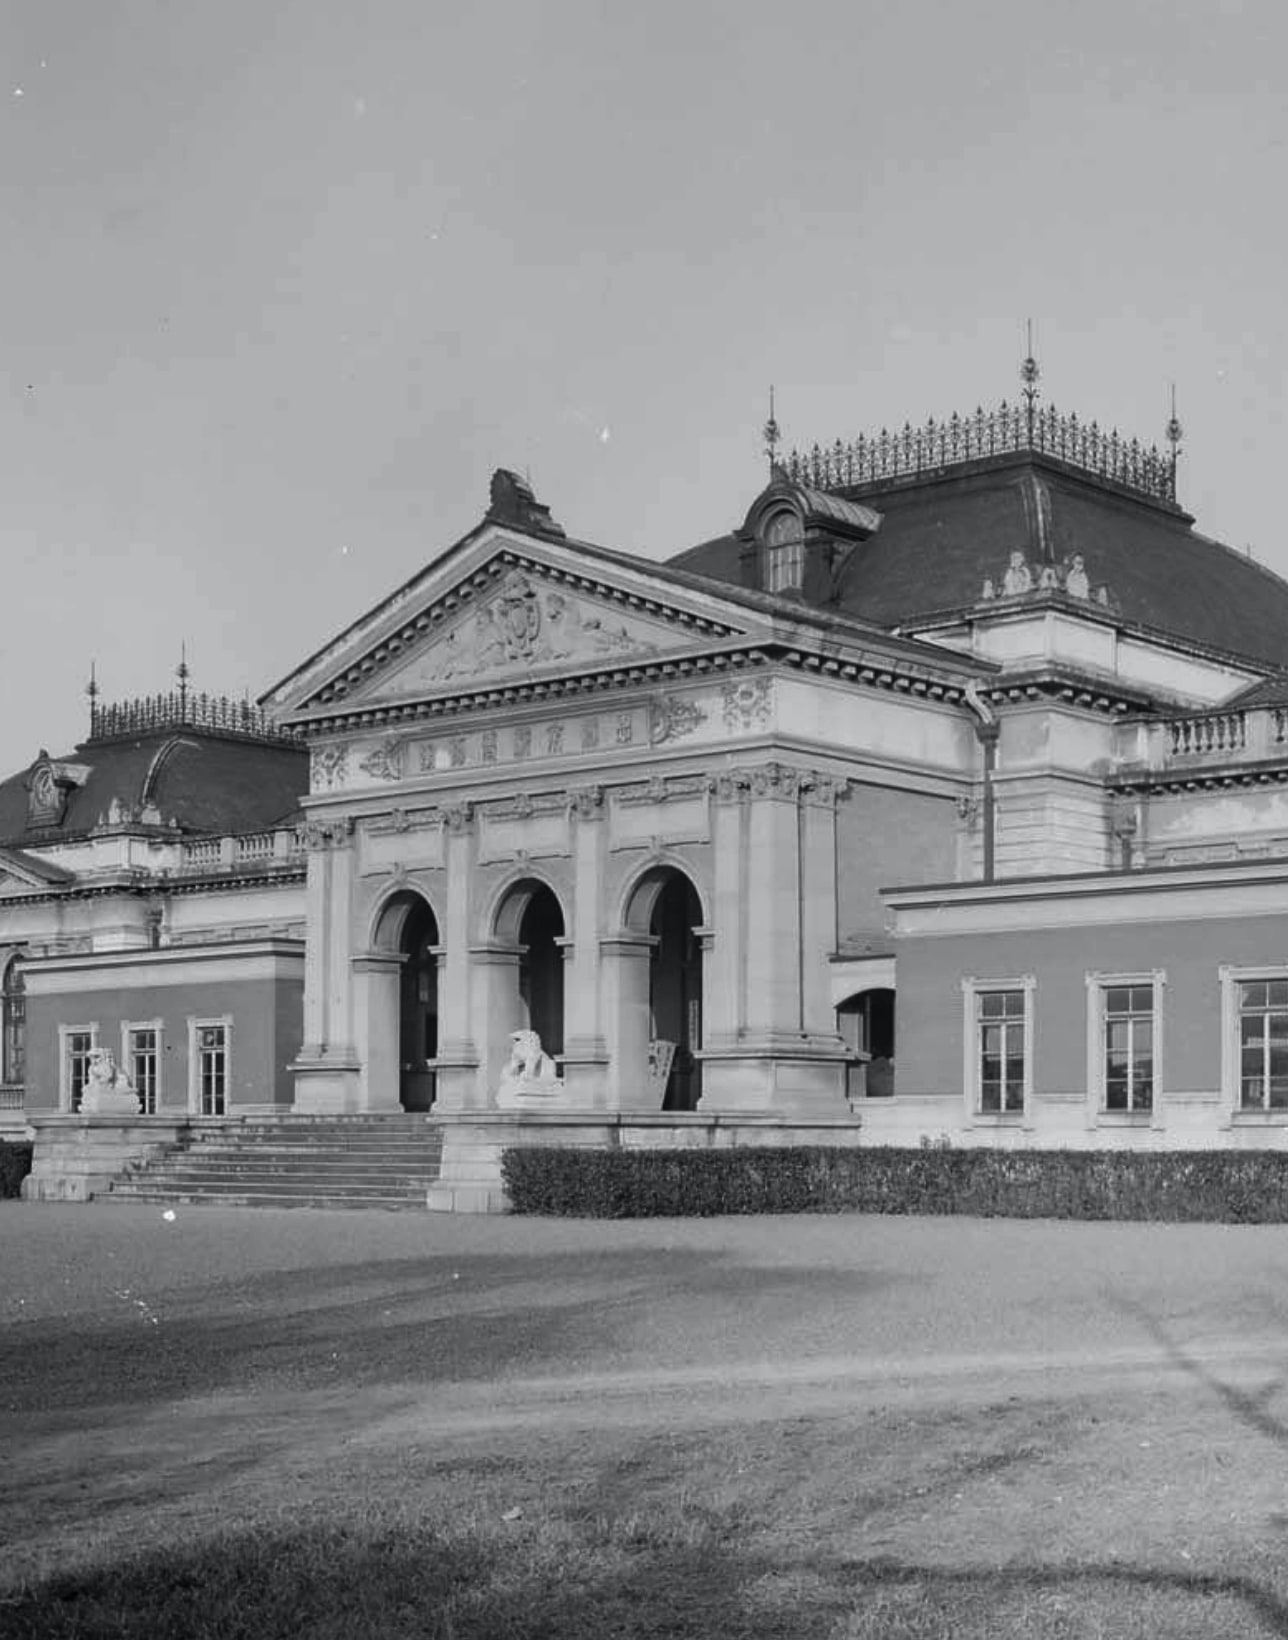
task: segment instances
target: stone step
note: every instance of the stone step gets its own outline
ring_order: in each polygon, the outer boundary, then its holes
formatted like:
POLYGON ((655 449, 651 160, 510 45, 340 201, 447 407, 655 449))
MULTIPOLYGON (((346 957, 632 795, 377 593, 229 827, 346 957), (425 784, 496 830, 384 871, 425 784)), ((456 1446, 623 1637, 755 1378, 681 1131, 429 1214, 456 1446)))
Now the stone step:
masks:
POLYGON ((152 1205, 164 1207, 268 1207, 337 1210, 366 1209, 395 1211, 426 1210, 426 1192, 422 1190, 414 1196, 381 1195, 374 1193, 349 1193, 337 1195, 321 1193, 294 1195, 266 1190, 223 1194, 200 1191, 174 1191, 122 1192, 115 1190, 97 1199, 127 1205, 152 1205))
POLYGON ((194 1206, 204 1201, 228 1205, 425 1208, 428 1188, 440 1171, 442 1133, 428 1126, 423 1115, 384 1118, 250 1118, 241 1123, 196 1132, 191 1143, 133 1169, 113 1184, 107 1200, 194 1206))

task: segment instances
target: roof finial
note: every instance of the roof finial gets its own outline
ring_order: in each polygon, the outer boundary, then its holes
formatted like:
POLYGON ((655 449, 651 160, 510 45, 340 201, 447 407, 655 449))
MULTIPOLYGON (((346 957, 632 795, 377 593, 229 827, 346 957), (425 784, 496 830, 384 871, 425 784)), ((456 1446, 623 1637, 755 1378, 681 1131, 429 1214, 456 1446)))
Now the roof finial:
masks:
POLYGON ((763 435, 770 471, 771 479, 775 474, 777 465, 776 450, 781 438, 781 431, 775 415, 775 387, 771 384, 769 391, 769 416, 763 428, 763 435))
POLYGON ((85 692, 90 702, 90 731, 92 737, 95 732, 97 716, 97 700, 100 690, 96 680, 96 662, 91 658, 91 667, 89 680, 85 692))
POLYGON ((179 684, 180 721, 184 720, 186 709, 188 679, 190 675, 190 670, 186 661, 186 640, 182 640, 181 645, 181 660, 176 670, 176 674, 179 684))
POLYGON ((1026 356, 1021 365, 1020 374, 1023 385, 1023 396, 1025 400, 1028 441, 1031 448, 1033 439, 1033 428, 1039 391, 1037 386, 1040 376, 1040 370, 1034 353, 1033 342, 1033 322, 1029 318, 1026 322, 1026 356))
POLYGON ((1176 388, 1172 382, 1170 392, 1171 414, 1165 429, 1165 436, 1170 448, 1170 463, 1172 499, 1176 500, 1176 479, 1180 445, 1183 435, 1183 428, 1177 417, 1176 388))

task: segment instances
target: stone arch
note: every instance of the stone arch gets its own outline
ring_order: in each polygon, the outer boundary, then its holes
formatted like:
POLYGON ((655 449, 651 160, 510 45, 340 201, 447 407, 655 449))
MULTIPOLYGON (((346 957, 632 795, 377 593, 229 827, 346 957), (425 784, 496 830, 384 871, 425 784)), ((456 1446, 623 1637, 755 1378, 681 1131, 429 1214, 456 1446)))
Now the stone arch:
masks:
POLYGON ((406 1111, 429 1111, 436 1097, 439 1019, 440 924, 432 901, 419 887, 401 884, 383 898, 372 915, 368 985, 386 988, 383 1005, 368 1010, 372 1031, 394 1039, 368 1043, 368 1064, 386 1062, 396 1052, 398 1104, 406 1111))
POLYGON ((678 855, 663 853, 652 857, 644 868, 627 880, 620 896, 619 926, 634 934, 648 935, 656 901, 669 880, 678 874, 691 884, 698 901, 701 925, 706 926, 709 920, 703 895, 690 862, 678 855))
POLYGON ((856 1056, 847 1069, 847 1096, 852 1097, 887 1097, 894 1093, 895 1049, 895 989, 887 985, 871 985, 853 992, 836 1005, 837 1032, 856 1056))
POLYGON ((19 1088, 25 1081, 25 1014, 26 1008, 25 985, 21 963, 21 951, 0 952, 0 1084, 19 1088))
POLYGON ((551 883, 539 874, 527 873, 509 882, 493 901, 490 917, 491 938, 498 950, 514 953, 517 1007, 507 1010, 514 1022, 509 1029, 531 1029, 539 1035, 544 1051, 555 1058, 564 1052, 565 976, 564 954, 568 933, 568 923, 561 898, 551 883))
POLYGON ((419 884, 403 883, 384 893, 374 906, 370 915, 368 948, 375 951, 401 952, 403 931, 408 918, 416 909, 418 903, 427 908, 437 927, 441 927, 441 920, 431 897, 419 884))
MULTIPOLYGON (((633 938, 648 940, 649 956, 646 975, 641 969, 636 983, 646 982, 650 1073, 657 1083, 653 1090, 657 1105, 666 1110, 693 1110, 700 1100, 704 1005, 704 933, 706 922, 702 898, 691 873, 683 863, 668 859, 652 861, 629 885, 623 907, 622 925, 633 938)), ((637 1008, 643 997, 628 998, 637 1008)))

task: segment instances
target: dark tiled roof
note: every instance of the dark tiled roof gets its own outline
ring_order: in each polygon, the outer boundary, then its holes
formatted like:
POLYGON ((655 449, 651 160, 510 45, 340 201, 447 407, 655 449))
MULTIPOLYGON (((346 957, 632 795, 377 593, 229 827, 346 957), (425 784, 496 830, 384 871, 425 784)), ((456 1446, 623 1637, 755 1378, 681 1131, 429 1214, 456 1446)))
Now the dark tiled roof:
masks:
MULTIPOLYGON (((1108 586, 1112 608, 1127 622, 1155 628, 1209 647, 1288 667, 1288 583, 1246 556, 1194 532, 1191 519, 1174 506, 1133 495, 1043 457, 1025 454, 886 486, 866 485, 856 497, 882 513, 880 529, 853 550, 843 573, 839 601, 843 611, 886 627, 907 627, 936 612, 975 605, 987 577, 999 584, 1011 550, 1023 551, 1030 566, 1082 556, 1092 587, 1108 586), (1035 481, 1046 491, 1046 516, 1039 525, 1032 499, 1035 481)), ((698 545, 670 561, 674 568, 737 582, 740 541, 733 534, 698 545)))
POLYGON ((1283 675, 1264 679, 1252 684, 1223 704, 1221 709, 1234 708, 1245 710, 1266 707, 1288 707, 1288 677, 1283 675))
POLYGON ((199 728, 186 727, 106 740, 90 740, 57 761, 87 769, 83 784, 70 789, 60 825, 32 830, 28 825, 27 769, 0 782, 0 844, 39 846, 86 833, 114 816, 135 819, 159 817, 156 823, 190 834, 219 834, 261 831, 286 822, 297 813, 308 784, 308 758, 304 748, 218 735, 199 728))

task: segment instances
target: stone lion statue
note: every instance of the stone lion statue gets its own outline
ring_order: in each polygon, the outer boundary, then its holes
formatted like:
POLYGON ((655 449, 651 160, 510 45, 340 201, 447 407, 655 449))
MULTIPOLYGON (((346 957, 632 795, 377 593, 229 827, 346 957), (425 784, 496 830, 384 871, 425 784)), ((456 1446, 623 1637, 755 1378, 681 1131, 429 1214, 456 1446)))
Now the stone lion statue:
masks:
POLYGON ((80 1108, 83 1114, 122 1115, 137 1114, 139 1107, 138 1092, 127 1074, 117 1066, 113 1051, 109 1048, 96 1048, 89 1054, 87 1079, 82 1093, 80 1108))
POLYGON ((529 1028, 510 1032, 511 1044, 510 1057, 501 1075, 497 1096, 497 1105, 502 1108, 516 1106, 532 1100, 548 1098, 562 1090, 562 1085, 554 1061, 544 1050, 538 1033, 529 1028))

